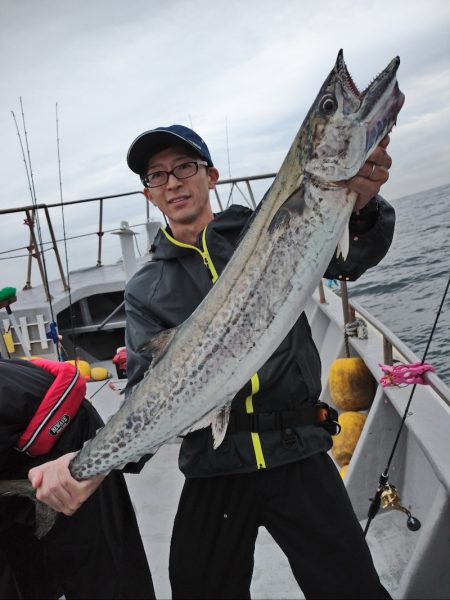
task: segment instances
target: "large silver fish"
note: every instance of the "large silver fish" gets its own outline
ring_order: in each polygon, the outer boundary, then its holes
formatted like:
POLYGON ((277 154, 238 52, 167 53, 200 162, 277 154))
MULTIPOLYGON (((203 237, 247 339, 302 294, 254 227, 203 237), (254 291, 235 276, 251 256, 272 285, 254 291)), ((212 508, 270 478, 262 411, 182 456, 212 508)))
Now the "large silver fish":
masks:
MULTIPOLYGON (((395 58, 363 92, 359 92, 348 72, 341 50, 336 62, 309 111, 269 191, 259 206, 237 249, 217 282, 192 315, 179 327, 150 341, 154 359, 143 380, 133 388, 129 397, 93 439, 86 443, 70 463, 70 472, 79 480, 109 471, 152 451, 169 439, 192 427, 200 419, 203 426, 219 421, 212 416, 214 411, 227 404, 276 349, 297 320, 322 276, 345 230, 356 199, 356 194, 336 185, 354 176, 383 137, 392 129, 404 100, 396 80, 399 58, 395 58)), ((220 442, 222 432, 216 427, 216 443, 220 442)))

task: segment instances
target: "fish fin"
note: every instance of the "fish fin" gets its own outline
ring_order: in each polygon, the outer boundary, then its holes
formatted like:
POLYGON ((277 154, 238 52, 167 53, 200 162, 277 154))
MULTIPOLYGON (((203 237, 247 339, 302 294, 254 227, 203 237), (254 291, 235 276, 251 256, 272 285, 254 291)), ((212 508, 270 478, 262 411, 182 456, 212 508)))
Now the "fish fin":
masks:
POLYGON ((228 403, 221 407, 213 409, 212 411, 208 413, 201 419, 192 425, 184 434, 188 433, 211 426, 213 438, 213 445, 214 449, 218 448, 224 439, 227 429, 231 407, 231 403, 228 403))
POLYGON ((296 189, 280 207, 275 214, 267 230, 272 233, 275 230, 281 227, 287 226, 290 220, 292 212, 302 215, 306 206, 305 189, 302 184, 300 187, 296 189))
POLYGON ((175 327, 170 329, 165 330, 154 336, 149 340, 138 348, 138 353, 150 353, 152 356, 152 364, 155 365, 162 357, 165 353, 169 345, 176 333, 179 327, 175 327))
POLYGON ((54 525, 56 521, 58 514, 56 511, 47 505, 36 500, 36 525, 35 534, 38 539, 40 539, 46 535, 50 531, 54 525))
POLYGON ((231 407, 231 403, 229 403, 219 409, 216 414, 214 419, 211 424, 212 433, 213 437, 213 445, 214 449, 217 449, 223 441, 226 434, 229 420, 231 407))
POLYGON ((342 236, 339 241, 337 247, 336 252, 336 256, 338 259, 341 255, 344 262, 348 256, 349 248, 349 229, 348 225, 346 225, 343 232, 342 236))

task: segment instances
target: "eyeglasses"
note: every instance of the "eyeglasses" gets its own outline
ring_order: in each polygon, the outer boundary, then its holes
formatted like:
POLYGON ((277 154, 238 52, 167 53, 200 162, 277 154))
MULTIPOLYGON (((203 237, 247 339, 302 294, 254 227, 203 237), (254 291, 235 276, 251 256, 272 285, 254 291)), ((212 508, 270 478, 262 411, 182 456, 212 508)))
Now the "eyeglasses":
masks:
POLYGON ((157 171, 141 176, 141 180, 144 186, 148 188, 152 188, 161 186, 167 183, 171 174, 173 174, 176 178, 180 180, 189 178, 197 174, 200 165, 207 167, 208 163, 205 161, 189 161, 176 166, 172 171, 157 171))

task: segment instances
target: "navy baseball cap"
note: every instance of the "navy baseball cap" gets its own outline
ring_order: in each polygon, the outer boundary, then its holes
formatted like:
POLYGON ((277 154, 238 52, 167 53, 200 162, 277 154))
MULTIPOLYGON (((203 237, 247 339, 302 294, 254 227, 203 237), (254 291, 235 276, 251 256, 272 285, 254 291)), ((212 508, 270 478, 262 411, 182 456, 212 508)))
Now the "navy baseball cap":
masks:
POLYGON ((167 127, 160 127, 146 132, 137 137, 130 146, 127 156, 127 162, 130 169, 137 174, 142 175, 151 156, 171 146, 179 144, 186 145, 195 151, 203 159, 207 162, 209 166, 214 166, 207 145, 199 135, 191 129, 182 125, 175 124, 167 127))

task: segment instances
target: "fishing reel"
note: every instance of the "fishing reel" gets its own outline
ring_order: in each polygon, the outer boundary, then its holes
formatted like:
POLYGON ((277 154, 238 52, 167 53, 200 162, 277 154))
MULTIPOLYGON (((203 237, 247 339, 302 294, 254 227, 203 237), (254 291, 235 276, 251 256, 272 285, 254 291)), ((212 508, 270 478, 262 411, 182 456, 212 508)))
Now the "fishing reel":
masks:
POLYGON ((381 492, 381 503, 383 508, 390 508, 404 512, 407 516, 407 526, 411 531, 415 531, 419 530, 421 526, 421 522, 417 518, 413 517, 410 511, 406 507, 401 504, 401 499, 397 491, 396 487, 388 483, 385 483, 381 492))

